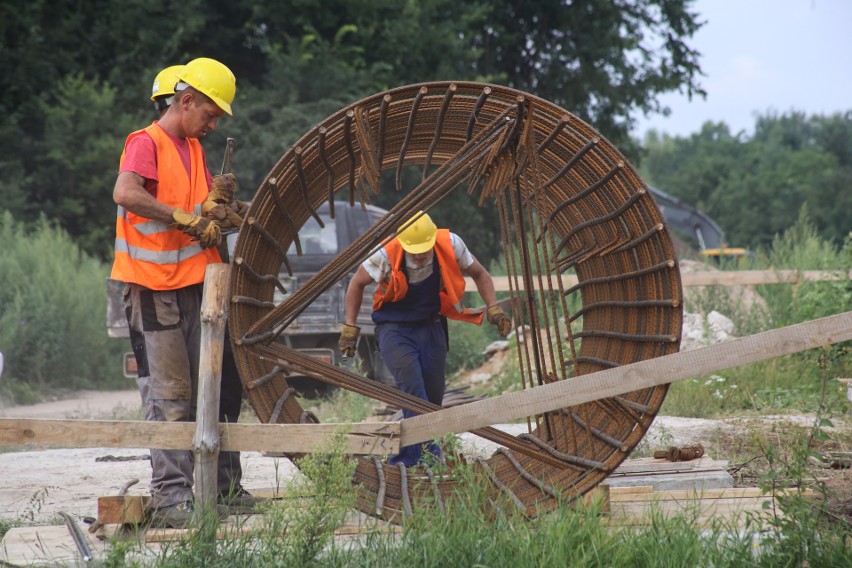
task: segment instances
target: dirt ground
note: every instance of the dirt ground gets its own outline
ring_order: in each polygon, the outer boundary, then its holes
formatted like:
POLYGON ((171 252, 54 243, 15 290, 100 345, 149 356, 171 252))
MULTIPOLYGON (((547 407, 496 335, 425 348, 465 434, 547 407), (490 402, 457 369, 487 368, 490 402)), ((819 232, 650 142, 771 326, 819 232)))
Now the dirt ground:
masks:
MULTIPOLYGON (((146 449, 72 449, 32 450, 0 447, 0 519, 28 522, 55 522, 59 511, 71 513, 79 518, 97 516, 97 497, 115 494, 130 479, 141 480, 127 492, 132 495, 145 495, 151 471, 146 449)), ((805 415, 752 418, 733 418, 716 420, 659 416, 633 456, 648 455, 654 450, 694 442, 701 442, 713 459, 729 459, 736 486, 755 486, 768 464, 755 440, 763 439, 778 450, 780 459, 785 459, 784 449, 791 436, 804 435, 815 418, 805 415)), ((67 398, 28 406, 0 408, 0 417, 119 419, 140 419, 139 396, 136 390, 106 392, 82 391, 67 398)), ((289 460, 268 457, 256 452, 243 452, 244 484, 249 490, 267 490, 283 484, 299 473, 289 460)), ((810 472, 815 483, 824 483, 834 495, 830 502, 833 514, 852 520, 852 469, 815 468, 810 472)), ((826 449, 852 451, 852 420, 841 421, 835 420, 826 449)), ((466 434, 461 437, 465 453, 488 456, 497 448, 491 443, 466 434)), ((525 425, 513 424, 500 427, 514 434, 525 431, 525 425)))

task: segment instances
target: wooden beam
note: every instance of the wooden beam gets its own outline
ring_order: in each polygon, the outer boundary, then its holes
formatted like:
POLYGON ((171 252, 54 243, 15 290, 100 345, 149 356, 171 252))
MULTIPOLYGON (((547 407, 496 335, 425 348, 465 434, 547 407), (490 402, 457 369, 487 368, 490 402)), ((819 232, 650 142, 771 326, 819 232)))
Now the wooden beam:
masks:
POLYGON ((514 392, 406 419, 401 422, 401 445, 407 445, 424 442, 451 432, 462 432, 543 413, 714 372, 852 339, 852 311, 705 347, 700 349, 672 354, 553 383, 518 392, 514 392))
MULTIPOLYGON (((703 271, 691 273, 685 273, 681 275, 683 287, 712 286, 744 286, 782 284, 798 284, 805 281, 835 281, 852 279, 852 271, 808 271, 786 270, 746 270, 742 271, 703 271)), ((509 291, 509 276, 492 276, 496 291, 509 291)), ((568 288, 578 283, 577 275, 570 274, 562 276, 563 287, 568 288)), ((466 278, 466 290, 475 291, 475 285, 471 278, 466 278)), ((523 290, 523 282, 519 279, 515 286, 523 290)))
MULTIPOLYGON (((189 450, 193 448, 193 438, 196 427, 194 422, 166 422, 0 418, 0 445, 36 445, 67 448, 148 448, 189 450)), ((349 424, 219 424, 220 446, 221 451, 257 451, 295 453, 308 453, 317 451, 337 431, 348 430, 346 437, 346 452, 358 455, 398 453, 399 449, 399 421, 349 424)))

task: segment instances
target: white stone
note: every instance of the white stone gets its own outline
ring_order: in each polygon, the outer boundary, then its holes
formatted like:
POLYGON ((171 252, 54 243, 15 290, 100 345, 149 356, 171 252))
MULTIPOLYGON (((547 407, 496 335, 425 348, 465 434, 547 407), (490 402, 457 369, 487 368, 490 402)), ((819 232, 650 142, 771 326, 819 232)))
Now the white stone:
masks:
POLYGON ((508 350, 509 346, 509 341, 505 340, 499 340, 493 342, 487 346, 483 352, 483 355, 488 356, 498 352, 504 351, 508 350))

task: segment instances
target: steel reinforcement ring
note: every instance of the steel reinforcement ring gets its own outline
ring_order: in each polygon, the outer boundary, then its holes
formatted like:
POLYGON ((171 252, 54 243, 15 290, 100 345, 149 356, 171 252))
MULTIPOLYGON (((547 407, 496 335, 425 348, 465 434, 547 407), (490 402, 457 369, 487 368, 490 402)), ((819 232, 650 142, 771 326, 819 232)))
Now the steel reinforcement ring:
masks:
MULTIPOLYGON (((243 385, 260 420, 265 423, 314 423, 318 418, 302 409, 286 377, 301 374, 422 414, 440 407, 309 357, 275 340, 311 301, 342 278, 391 237, 402 222, 461 188, 478 198, 480 206, 492 207, 500 223, 518 342, 518 371, 526 388, 668 354, 678 350, 682 320, 682 287, 675 253, 660 212, 642 180, 617 149, 581 119, 551 103, 524 92, 482 83, 441 82, 411 85, 376 94, 344 108, 309 131, 281 157, 260 185, 241 229, 233 257, 230 297, 230 334, 243 385), (359 207, 380 191, 382 173, 392 174, 401 199, 389 213, 280 304, 273 302, 274 291, 286 292, 278 277, 282 265, 289 271, 288 249, 302 254, 298 231, 310 217, 323 224, 316 210, 327 201, 333 216, 335 196, 359 207), (402 188, 406 171, 416 166, 423 171, 416 188, 402 188)), ((529 432, 515 437, 488 427, 473 432, 500 445, 491 457, 473 462, 474 471, 490 480, 492 488, 530 517, 585 493, 606 478, 641 440, 663 402, 667 386, 634 391, 623 395, 529 417, 529 432)), ((353 482, 358 486, 360 510, 387 519, 399 519, 425 504, 451 499, 459 481, 433 475, 432 470, 391 466, 376 457, 359 458, 353 482)))

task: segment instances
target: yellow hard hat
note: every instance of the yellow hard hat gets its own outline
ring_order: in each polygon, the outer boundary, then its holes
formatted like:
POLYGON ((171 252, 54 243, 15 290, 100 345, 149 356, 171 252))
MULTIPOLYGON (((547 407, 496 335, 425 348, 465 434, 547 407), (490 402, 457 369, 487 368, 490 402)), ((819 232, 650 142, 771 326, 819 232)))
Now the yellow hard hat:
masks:
POLYGON ((402 225, 397 232, 397 236, 403 249, 410 254, 418 254, 426 252, 432 249, 436 241, 437 231, 437 227, 431 219, 428 214, 421 211, 413 222, 409 221, 402 225))
POLYGON ((231 104, 235 96, 235 77, 228 67, 218 61, 207 58, 198 58, 188 62, 177 75, 178 79, 207 96, 220 108, 228 114, 232 116, 231 104))
POLYGON ((174 95, 175 91, 175 86, 178 82, 178 74, 184 66, 182 65, 174 65, 166 68, 160 71, 155 78, 152 88, 151 101, 155 101, 160 98, 174 95))

